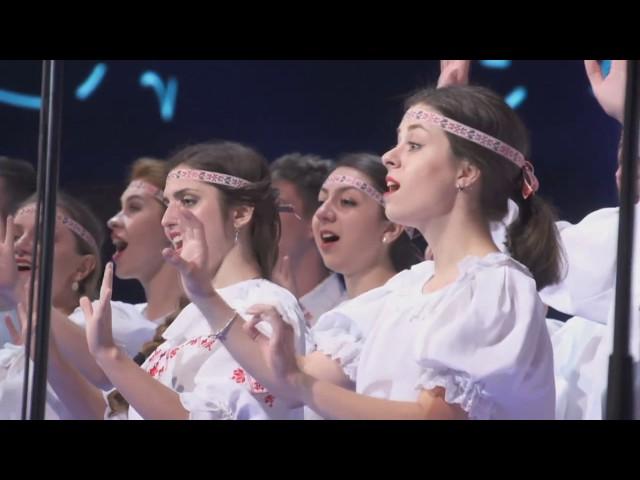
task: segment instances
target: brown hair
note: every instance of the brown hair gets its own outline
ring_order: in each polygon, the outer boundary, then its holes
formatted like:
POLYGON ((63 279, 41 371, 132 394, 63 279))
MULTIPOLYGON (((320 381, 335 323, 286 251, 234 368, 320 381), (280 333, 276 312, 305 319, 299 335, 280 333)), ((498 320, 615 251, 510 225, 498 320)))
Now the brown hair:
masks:
MULTIPOLYGON (((562 254, 555 225, 555 213, 551 206, 536 193, 523 200, 522 192, 523 174, 520 168, 491 150, 458 136, 445 132, 449 141, 452 153, 458 158, 468 160, 480 169, 482 181, 480 200, 482 212, 488 222, 501 220, 507 214, 507 199, 511 198, 519 206, 519 217, 508 228, 507 246, 513 258, 528 267, 536 281, 538 289, 557 282, 561 278, 562 264, 562 254)), ((485 88, 476 86, 451 86, 438 89, 425 89, 413 94, 405 103, 405 109, 421 104, 434 108, 443 115, 494 137, 517 149, 528 159, 530 154, 529 135, 519 116, 495 93, 485 88)))
POLYGON ((299 153, 290 153, 277 158, 270 166, 272 181, 283 180, 292 183, 301 197, 303 201, 304 208, 303 215, 308 219, 312 217, 319 206, 318 195, 323 184, 329 174, 335 167, 335 162, 316 155, 309 154, 303 155, 299 153))
MULTIPOLYGON (((372 184, 378 191, 383 192, 386 190, 386 181, 387 171, 382 162, 381 157, 367 153, 350 153, 340 156, 335 167, 347 167, 355 169, 367 176, 370 180, 372 184)), ((408 268, 424 260, 422 253, 412 241, 405 230, 390 246, 389 253, 393 268, 398 272, 408 268)), ((386 218, 384 210, 381 206, 380 211, 382 217, 386 218)))
POLYGON ((26 161, 19 159, 0 156, 0 177, 5 179, 4 186, 9 198, 8 205, 5 206, 6 211, 0 211, 0 219, 4 218, 10 212, 16 209, 17 205, 24 201, 27 198, 36 190, 36 173, 32 164, 26 161))
POLYGON ((250 229, 250 235, 252 250, 260 267, 263 277, 269 279, 278 256, 278 244, 280 236, 280 220, 277 208, 277 192, 272 188, 269 169, 266 159, 253 149, 238 143, 225 141, 218 141, 191 145, 173 155, 169 162, 170 170, 181 164, 191 168, 232 175, 251 182, 251 185, 240 188, 233 188, 221 185, 213 185, 224 195, 223 214, 227 214, 229 208, 238 205, 248 205, 254 208, 250 229))
MULTIPOLYGON (((101 251, 105 236, 104 229, 102 223, 88 206, 71 196, 61 191, 57 192, 57 207, 60 209, 73 220, 78 223, 91 234, 96 242, 97 250, 89 243, 75 234, 73 236, 75 239, 77 253, 81 255, 94 255, 96 260, 96 265, 92 272, 79 282, 79 288, 78 292, 81 296, 85 295, 92 299, 96 298, 97 292, 97 288, 102 272, 102 264, 101 251)), ((17 207, 16 211, 22 207, 37 202, 37 195, 33 194, 17 207)))

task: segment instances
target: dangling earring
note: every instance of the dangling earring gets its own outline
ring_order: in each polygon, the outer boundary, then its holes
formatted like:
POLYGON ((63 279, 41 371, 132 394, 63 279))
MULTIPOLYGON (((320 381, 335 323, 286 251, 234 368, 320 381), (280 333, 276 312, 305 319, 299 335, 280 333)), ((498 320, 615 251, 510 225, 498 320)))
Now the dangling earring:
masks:
POLYGON ((236 229, 235 232, 234 243, 236 244, 238 243, 239 235, 239 230, 236 229))
POLYGON ((465 187, 462 185, 458 184, 456 187, 459 192, 460 192, 464 191, 465 187))
POLYGON ((71 286, 72 291, 77 292, 79 289, 79 283, 78 281, 74 281, 71 286))

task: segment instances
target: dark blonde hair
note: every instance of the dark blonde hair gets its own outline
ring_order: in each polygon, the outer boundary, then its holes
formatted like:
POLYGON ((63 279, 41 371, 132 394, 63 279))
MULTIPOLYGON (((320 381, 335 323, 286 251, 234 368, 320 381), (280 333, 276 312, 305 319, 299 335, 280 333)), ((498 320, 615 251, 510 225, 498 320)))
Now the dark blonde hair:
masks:
POLYGON ((149 157, 142 157, 135 160, 130 167, 129 182, 136 180, 143 180, 162 190, 164 189, 167 175, 169 172, 169 166, 167 161, 149 157))

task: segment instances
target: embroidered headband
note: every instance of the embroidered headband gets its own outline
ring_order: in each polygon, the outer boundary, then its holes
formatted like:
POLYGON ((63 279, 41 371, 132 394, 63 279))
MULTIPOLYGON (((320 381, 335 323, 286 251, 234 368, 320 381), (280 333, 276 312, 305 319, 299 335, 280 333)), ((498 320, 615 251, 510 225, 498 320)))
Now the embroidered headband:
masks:
POLYGON ((138 179, 132 181, 128 186, 125 192, 137 193, 141 192, 153 196, 157 200, 164 206, 165 204, 163 194, 161 190, 154 185, 150 183, 143 180, 138 179))
MULTIPOLYGON (((71 231, 90 245, 95 251, 100 252, 97 243, 92 235, 83 227, 80 224, 69 217, 61 213, 57 213, 55 218, 71 231)), ((16 218, 21 215, 31 214, 35 214, 36 208, 33 204, 20 209, 15 216, 16 218)))
POLYGON ((252 183, 241 178, 230 175, 202 170, 192 169, 175 169, 168 174, 167 179, 183 179, 196 180, 219 185, 227 186, 231 188, 242 188, 253 184, 252 183))
POLYGON ((429 123, 437 126, 450 133, 470 141, 493 151, 513 163, 521 169, 523 174, 522 196, 526 199, 533 194, 539 189, 539 182, 534 173, 534 168, 532 164, 526 160, 523 154, 509 145, 489 135, 446 117, 436 113, 417 109, 411 109, 406 112, 405 117, 429 123))

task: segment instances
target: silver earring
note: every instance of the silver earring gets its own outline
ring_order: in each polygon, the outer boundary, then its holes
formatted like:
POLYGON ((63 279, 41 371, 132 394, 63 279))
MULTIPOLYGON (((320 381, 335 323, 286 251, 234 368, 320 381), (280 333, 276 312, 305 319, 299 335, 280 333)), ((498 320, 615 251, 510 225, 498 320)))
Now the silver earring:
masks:
POLYGON ((465 187, 462 185, 458 184, 456 187, 459 192, 460 192, 464 191, 465 187))
POLYGON ((386 236, 383 236, 382 239, 382 243, 384 244, 388 243, 386 242, 388 241, 386 236))
POLYGON ((79 289, 79 282, 75 281, 74 281, 71 286, 72 291, 77 292, 79 289))
POLYGON ((239 230, 236 229, 235 232, 234 243, 236 244, 238 243, 239 235, 239 230))

